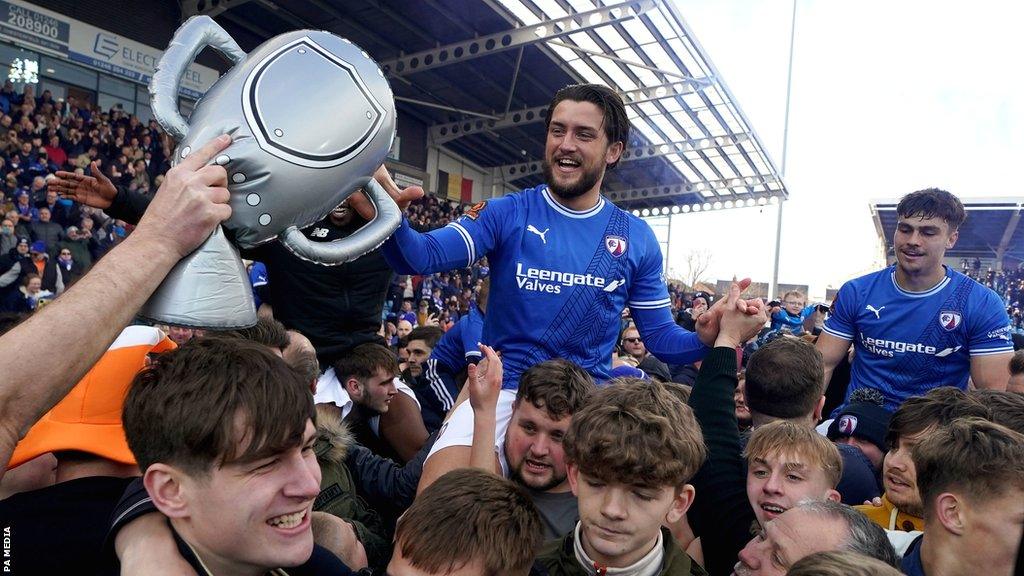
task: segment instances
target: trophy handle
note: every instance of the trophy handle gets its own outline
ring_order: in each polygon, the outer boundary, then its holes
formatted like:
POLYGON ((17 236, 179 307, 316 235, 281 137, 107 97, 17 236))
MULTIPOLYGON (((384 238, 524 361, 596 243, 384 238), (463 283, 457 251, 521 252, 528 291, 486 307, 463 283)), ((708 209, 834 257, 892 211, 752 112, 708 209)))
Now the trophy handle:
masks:
POLYGON ((159 63, 149 86, 152 112, 161 126, 179 142, 184 140, 188 132, 188 123, 180 113, 177 98, 182 77, 199 52, 208 46, 220 52, 234 64, 238 64, 246 58, 246 54, 229 34, 211 18, 204 15, 189 18, 176 32, 159 63))
POLYGON ((370 177, 363 185, 363 189, 376 210, 376 214, 372 220, 350 236, 329 242, 312 242, 295 226, 288 227, 278 238, 287 249, 300 258, 319 264, 331 266, 343 264, 359 257, 379 247, 397 228, 401 222, 401 214, 396 204, 380 184, 370 177))
POLYGON ((139 313, 142 317, 158 323, 219 330, 226 330, 250 327, 256 324, 257 316, 251 287, 245 267, 237 251, 225 236, 222 227, 218 226, 212 235, 196 250, 181 260, 170 272, 139 313))

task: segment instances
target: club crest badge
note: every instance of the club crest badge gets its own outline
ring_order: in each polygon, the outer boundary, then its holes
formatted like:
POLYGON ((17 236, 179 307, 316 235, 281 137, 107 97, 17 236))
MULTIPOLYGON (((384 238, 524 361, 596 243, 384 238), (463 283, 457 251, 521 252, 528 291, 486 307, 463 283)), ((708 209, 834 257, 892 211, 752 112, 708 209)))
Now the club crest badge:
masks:
POLYGON ((852 435, 856 429, 858 422, 857 416, 848 415, 844 415, 839 419, 838 426, 838 431, 841 435, 848 436, 852 435))
POLYGON ((960 324, 962 320, 962 316, 959 312, 951 311, 942 311, 939 315, 939 324, 947 331, 951 331, 957 328, 960 324))
POLYGON ((483 201, 475 204, 466 210, 464 213, 465 216, 472 220, 477 220, 480 214, 486 206, 487 202, 483 201))
POLYGON ((620 236, 609 235, 605 237, 604 244, 605 242, 605 247, 613 257, 617 258, 623 255, 627 248, 627 240, 620 236))

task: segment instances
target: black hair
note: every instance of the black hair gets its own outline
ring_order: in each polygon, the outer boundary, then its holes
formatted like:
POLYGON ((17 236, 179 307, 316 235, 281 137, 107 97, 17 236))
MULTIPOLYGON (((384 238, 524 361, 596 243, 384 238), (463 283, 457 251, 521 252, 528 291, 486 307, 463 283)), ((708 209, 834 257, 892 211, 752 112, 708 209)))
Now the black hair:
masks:
POLYGON ((928 218, 939 217, 949 224, 950 232, 957 230, 966 218, 966 213, 962 203, 956 196, 947 191, 936 188, 930 188, 909 193, 902 198, 897 207, 897 214, 901 217, 918 217, 928 218))

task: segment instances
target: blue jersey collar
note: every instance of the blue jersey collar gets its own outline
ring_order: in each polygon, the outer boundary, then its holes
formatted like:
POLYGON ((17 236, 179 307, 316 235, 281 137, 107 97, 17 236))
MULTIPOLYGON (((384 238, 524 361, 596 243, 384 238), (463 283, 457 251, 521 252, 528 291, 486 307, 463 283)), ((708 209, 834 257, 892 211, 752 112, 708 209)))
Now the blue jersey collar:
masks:
POLYGON ((949 268, 943 264, 945 275, 943 279, 934 286, 924 291, 917 292, 905 290, 898 284, 895 273, 896 271, 896 265, 893 265, 890 275, 891 280, 894 287, 900 294, 916 298, 930 296, 944 289, 951 282, 951 276, 949 268))
POLYGON ((554 210, 567 217, 579 219, 588 218, 597 214, 604 208, 606 202, 603 196, 599 196, 599 202, 593 207, 589 209, 580 211, 569 209, 559 203, 552 197, 547 185, 541 186, 541 193, 544 199, 554 210))

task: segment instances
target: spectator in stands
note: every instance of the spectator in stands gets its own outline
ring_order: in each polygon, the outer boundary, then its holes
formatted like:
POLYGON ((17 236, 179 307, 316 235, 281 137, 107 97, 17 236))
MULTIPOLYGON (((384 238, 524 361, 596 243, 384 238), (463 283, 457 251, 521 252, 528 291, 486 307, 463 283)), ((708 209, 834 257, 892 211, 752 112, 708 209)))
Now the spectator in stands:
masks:
POLYGON ((1011 376, 1006 390, 1020 394, 1024 394, 1024 350, 1017 350, 1014 354, 1010 362, 1009 368, 1011 376))
POLYGON ((84 274, 83 268, 79 263, 75 261, 70 249, 65 247, 59 247, 57 257, 54 262, 57 269, 60 274, 63 285, 68 287, 84 274))
POLYGON ((879 388, 886 397, 885 409, 894 410, 908 397, 922 394, 939 385, 950 384, 966 390, 969 376, 978 388, 1005 389, 1009 375, 1007 367, 1012 351, 1009 320, 1003 303, 995 293, 942 264, 945 252, 956 244, 959 226, 967 216, 959 199, 948 192, 934 188, 907 194, 896 207, 899 218, 893 240, 897 263, 892 267, 849 281, 841 287, 817 344, 824 359, 825 379, 828 383, 833 369, 845 357, 852 341, 855 351, 848 394, 861 387, 879 388), (942 330, 930 329, 937 322, 942 330))
POLYGON ((56 295, 61 294, 65 288, 63 281, 63 277, 57 268, 56 263, 51 260, 47 250, 47 244, 41 240, 37 240, 30 245, 31 271, 39 275, 41 279, 42 284, 41 288, 56 295))
POLYGON ((886 437, 889 449, 884 458, 882 478, 884 489, 880 506, 867 504, 856 507, 875 523, 886 529, 907 531, 924 529, 921 500, 917 484, 917 473, 913 457, 916 445, 937 428, 948 424, 957 418, 970 417, 989 418, 989 411, 978 400, 952 387, 939 387, 922 396, 910 398, 893 414, 886 437))
POLYGON ((559 540, 547 544, 537 560, 554 576, 565 576, 615 572, 643 574, 686 575, 700 572, 663 524, 679 522, 694 499, 694 487, 688 483, 704 461, 706 452, 700 430, 691 410, 660 383, 634 379, 613 382, 594 393, 586 405, 575 415, 564 442, 569 484, 579 503, 580 519, 574 530, 559 540))
POLYGON ((785 328, 794 335, 801 335, 804 331, 803 322, 816 312, 815 307, 806 307, 806 296, 800 290, 790 290, 783 295, 781 306, 775 306, 770 309, 771 315, 771 330, 777 330, 785 328))
POLYGON ((38 210, 30 204, 30 197, 28 191, 20 190, 16 197, 16 201, 15 210, 17 210, 19 222, 27 227, 32 223, 38 221, 39 217, 38 210))
POLYGON ((1 222, 0 220, 0 255, 5 255, 17 246, 18 239, 15 234, 14 221, 5 216, 1 222))
POLYGON ((533 366, 522 375, 518 390, 499 389, 502 379, 501 362, 491 348, 484 346, 484 360, 477 365, 470 365, 468 381, 470 401, 457 405, 439 435, 425 463, 419 486, 421 492, 446 472, 469 465, 484 468, 524 486, 541 514, 546 540, 560 538, 574 527, 578 519, 577 503, 568 483, 563 444, 563 440, 575 413, 582 407, 595 387, 593 380, 581 367, 561 359, 549 360, 533 366), (479 382, 479 387, 472 387, 470 382, 479 382))
POLYGON ((51 486, 18 494, 0 501, 0 515, 17 540, 12 567, 17 574, 58 574, 84 571, 92 573, 100 572, 103 539, 116 504, 130 481, 140 474, 135 459, 127 445, 121 423, 121 409, 133 377, 145 364, 147 354, 158 353, 174 348, 174 344, 153 327, 132 326, 124 329, 116 341, 76 387, 35 425, 18 445, 8 465, 14 469, 44 454, 53 453, 56 458, 56 483, 51 486), (59 540, 61 553, 53 554, 53 543, 59 540))
POLYGON ((972 576, 981 574, 1007 576, 1014 573, 1014 565, 1024 529, 1024 435, 979 418, 961 418, 932 431, 923 438, 914 450, 913 459, 917 472, 917 483, 924 508, 924 534, 915 541, 903 558, 901 569, 910 576, 972 576))
POLYGON ((847 505, 827 500, 801 503, 765 525, 758 534, 741 552, 734 572, 736 576, 783 576, 792 564, 813 553, 828 551, 846 551, 861 554, 881 561, 890 566, 896 566, 898 558, 884 531, 847 505))
POLYGON ((48 247, 56 247, 57 243, 63 238, 63 229, 61 225, 51 220, 51 210, 44 206, 38 209, 38 221, 31 223, 29 226, 30 235, 34 242, 42 242, 48 247))
POLYGON ((65 233, 64 239, 58 243, 58 256, 61 251, 67 250, 70 254, 74 262, 80 267, 83 274, 91 267, 93 259, 89 246, 90 238, 83 235, 77 226, 69 226, 65 233))
POLYGON ((163 356, 138 376, 125 401, 123 418, 127 441, 143 473, 144 484, 156 507, 168 518, 179 548, 193 569, 228 573, 245 570, 300 566, 312 573, 351 573, 335 556, 314 545, 310 518, 322 477, 312 448, 316 438, 314 407, 307 386, 285 362, 262 346, 234 339, 208 338, 163 356), (225 390, 225 395, 207 395, 210 389, 225 390))
POLYGON ((409 335, 413 329, 413 324, 404 318, 398 321, 396 331, 396 337, 401 340, 402 339, 407 339, 409 335))
POLYGON ((7 311, 19 310, 23 308, 21 304, 22 298, 20 290, 26 277, 35 270, 32 260, 29 254, 30 242, 27 237, 19 237, 16 245, 6 254, 0 254, 0 309, 7 311))
POLYGON ((393 558, 387 569, 389 576, 476 576, 484 574, 499 576, 527 576, 541 544, 541 522, 535 507, 523 490, 511 482, 477 470, 463 469, 447 473, 422 492, 397 524, 393 558))

